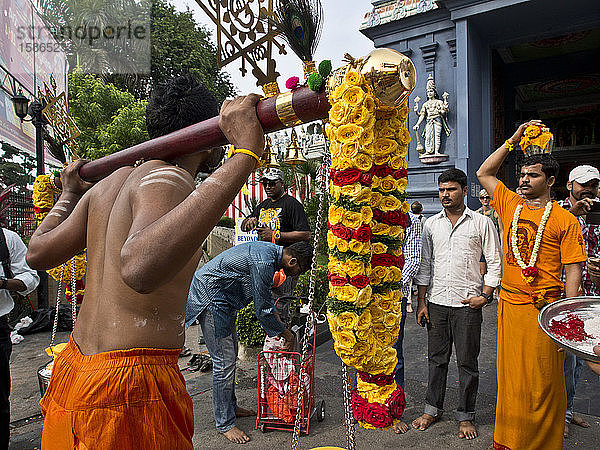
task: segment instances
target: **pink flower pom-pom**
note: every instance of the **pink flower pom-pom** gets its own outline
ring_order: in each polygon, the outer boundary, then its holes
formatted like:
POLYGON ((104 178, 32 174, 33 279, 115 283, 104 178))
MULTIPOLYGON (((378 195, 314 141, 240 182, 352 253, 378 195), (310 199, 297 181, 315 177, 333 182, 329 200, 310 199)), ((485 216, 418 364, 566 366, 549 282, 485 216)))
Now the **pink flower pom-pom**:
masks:
POLYGON ((295 76, 292 76, 287 80, 285 84, 286 88, 291 90, 296 88, 298 86, 299 82, 299 78, 295 76))

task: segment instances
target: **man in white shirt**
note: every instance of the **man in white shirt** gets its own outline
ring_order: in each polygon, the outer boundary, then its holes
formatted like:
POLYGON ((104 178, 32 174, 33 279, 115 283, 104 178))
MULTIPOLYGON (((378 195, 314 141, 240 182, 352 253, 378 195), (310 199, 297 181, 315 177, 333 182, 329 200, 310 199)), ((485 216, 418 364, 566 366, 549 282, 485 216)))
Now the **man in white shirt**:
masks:
POLYGON ((10 406, 9 402, 10 386, 10 376, 9 361, 12 350, 10 335, 11 330, 8 324, 8 313, 14 308, 14 302, 9 291, 14 291, 26 295, 35 289, 39 282, 39 275, 28 266, 25 260, 27 248, 17 233, 4 228, 0 228, 0 364, 0 448, 8 448, 9 440, 10 406))
POLYGON ((493 291, 500 284, 501 274, 500 243, 493 222, 488 218, 465 207, 464 200, 468 192, 466 174, 458 169, 452 168, 443 172, 438 179, 439 197, 444 210, 426 220, 423 232, 422 262, 414 282, 418 285, 417 321, 422 327, 427 323, 429 374, 424 414, 412 422, 414 429, 425 430, 442 416, 447 374, 453 343, 456 349, 459 378, 459 402, 455 417, 459 422, 459 439, 473 439, 477 437, 477 431, 473 423, 479 378, 478 363, 482 317, 481 308, 493 301, 493 291), (481 275, 479 264, 482 254, 489 265, 486 275, 481 275), (424 300, 427 292, 429 296, 428 303, 424 300))

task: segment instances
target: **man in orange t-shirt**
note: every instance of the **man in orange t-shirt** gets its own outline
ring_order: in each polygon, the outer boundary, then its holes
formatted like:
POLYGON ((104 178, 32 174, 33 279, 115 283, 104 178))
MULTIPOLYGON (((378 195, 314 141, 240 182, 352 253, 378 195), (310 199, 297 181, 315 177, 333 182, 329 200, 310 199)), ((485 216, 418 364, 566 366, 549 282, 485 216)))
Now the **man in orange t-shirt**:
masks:
POLYGON ((550 191, 559 169, 558 162, 546 153, 524 158, 520 171, 519 185, 523 198, 510 190, 496 178, 497 171, 510 151, 520 140, 526 127, 530 125, 542 126, 540 121, 531 121, 520 126, 513 136, 487 158, 478 171, 477 176, 482 185, 492 196, 491 204, 499 215, 504 225, 503 254, 503 274, 498 311, 497 378, 498 390, 493 449, 530 449, 559 450, 563 449, 563 426, 566 395, 564 380, 564 356, 539 327, 537 321, 538 312, 544 305, 560 298, 563 286, 567 297, 577 296, 581 285, 581 263, 587 259, 586 250, 578 221, 574 216, 550 200, 550 191), (530 261, 538 233, 541 237, 537 259, 530 261), (513 236, 513 220, 518 215, 517 228, 513 236), (566 281, 564 285, 560 279, 564 267, 566 281))

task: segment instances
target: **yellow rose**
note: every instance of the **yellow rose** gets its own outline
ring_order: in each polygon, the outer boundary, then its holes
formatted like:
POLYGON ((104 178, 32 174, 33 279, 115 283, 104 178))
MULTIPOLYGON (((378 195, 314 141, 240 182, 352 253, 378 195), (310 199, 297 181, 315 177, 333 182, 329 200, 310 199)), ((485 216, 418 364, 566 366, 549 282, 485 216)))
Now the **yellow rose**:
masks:
MULTIPOLYGON (((373 176, 372 179, 372 183, 371 188, 374 189, 378 189, 380 186, 381 182, 381 178, 377 176, 373 176)), ((376 162, 374 159, 374 163, 376 163, 376 162)))
POLYGON ((393 305, 393 303, 390 299, 382 298, 378 305, 383 311, 388 312, 392 309, 393 305))
POLYGON ((331 123, 327 123, 325 128, 325 132, 327 137, 329 141, 335 141, 335 137, 337 132, 337 127, 331 124, 331 123))
POLYGON ((332 107, 329 112, 329 118, 332 124, 338 126, 343 122, 346 116, 347 112, 346 106, 341 102, 337 102, 332 107))
POLYGON ((373 143, 374 139, 374 134, 372 129, 364 129, 363 133, 359 139, 359 142, 363 147, 373 143))
POLYGON ((406 164, 404 158, 400 156, 392 156, 390 160, 389 164, 392 169, 396 170, 402 168, 406 168, 406 164))
POLYGON ((401 212, 405 214, 410 210, 410 206, 409 202, 405 201, 402 203, 401 212))
POLYGON ((352 252, 360 254, 363 252, 364 244, 361 242, 354 239, 351 239, 349 243, 349 248, 352 252))
MULTIPOLYGON (((387 252, 387 246, 384 244, 380 242, 375 242, 371 244, 372 252, 375 254, 382 254, 387 252)), ((328 234, 329 236, 329 231, 328 234)), ((375 266, 378 267, 380 266, 375 266)))
POLYGON ((342 194, 350 197, 353 199, 359 195, 362 189, 362 186, 358 183, 352 183, 354 184, 346 185, 341 187, 341 192, 342 194))
POLYGON ((344 276, 346 275, 343 264, 342 262, 335 258, 330 256, 330 259, 327 265, 328 271, 333 274, 336 275, 340 276, 344 276))
MULTIPOLYGON (((371 325, 371 316, 370 311, 369 309, 365 309, 358 319, 356 326, 358 330, 368 330, 371 325)), ((365 339, 361 339, 358 335, 358 331, 357 332, 357 337, 362 340, 367 340, 365 339)))
POLYGON ((377 106, 377 112, 376 110, 377 118, 381 120, 385 119, 390 119, 397 116, 397 112, 395 108, 391 107, 389 107, 379 102, 377 106))
POLYGON ((340 207, 340 208, 336 207, 335 205, 331 205, 329 208, 328 217, 329 222, 333 225, 337 224, 343 219, 344 215, 344 209, 340 207))
POLYGON ((348 84, 344 83, 340 85, 331 93, 330 98, 336 101, 340 99, 345 91, 349 86, 348 84))
MULTIPOLYGON (((357 328, 356 332, 355 333, 357 340, 369 343, 370 344, 374 341, 374 337, 373 336, 372 331, 370 328, 371 324, 370 317, 370 312, 369 315, 369 324, 368 328, 357 328)), ((361 320, 359 317, 359 322, 358 326, 360 327, 361 320)), ((363 316, 365 312, 362 313, 361 317, 363 316)))
POLYGON ((406 192, 407 184, 407 178, 402 178, 398 180, 397 179, 396 188, 399 192, 404 193, 406 192))
POLYGON ((398 117, 399 118, 394 118, 389 120, 389 126, 393 129, 394 129, 396 135, 403 127, 404 129, 404 120, 402 120, 398 117))
POLYGON ((355 287, 350 285, 340 286, 339 292, 337 298, 341 301, 351 303, 355 303, 358 295, 358 289, 355 287))
POLYGON ((359 318, 355 312, 347 311, 339 314, 337 318, 339 326, 347 330, 352 330, 356 327, 359 318))
POLYGON ((357 297, 356 302, 357 307, 365 307, 370 303, 372 294, 372 289, 370 285, 369 285, 359 290, 357 297))
POLYGON ((376 108, 374 99, 369 95, 367 95, 364 100, 364 103, 363 103, 365 107, 368 111, 371 114, 375 113, 375 108, 376 108))
POLYGON ((392 268, 387 268, 386 270, 386 274, 384 278, 384 282, 390 283, 395 281, 395 279, 394 272, 390 269, 392 268))
POLYGON ((399 209, 401 205, 402 204, 400 200, 393 196, 384 196, 381 202, 380 209, 383 211, 390 211, 399 209))
POLYGON ((387 235, 388 233, 391 237, 395 237, 402 241, 404 238, 404 228, 401 226, 391 226, 388 228, 387 235))
POLYGON ((402 279, 402 272, 400 268, 398 267, 393 266, 387 269, 392 273, 391 276, 392 282, 400 282, 402 279))
POLYGON ((327 234, 327 242, 328 246, 330 249, 336 246, 337 239, 339 239, 330 231, 328 231, 327 234))
POLYGON ((341 193, 341 188, 340 186, 336 186, 332 184, 331 187, 330 192, 331 196, 335 198, 336 201, 339 200, 341 193))
POLYGON ((338 346, 345 350, 351 351, 356 343, 356 338, 353 332, 349 331, 342 330, 337 334, 338 339, 337 340, 338 346))
POLYGON ((376 121, 375 115, 371 115, 369 119, 365 125, 362 127, 366 129, 370 129, 374 128, 376 121))
POLYGON ((344 80, 344 84, 346 84, 350 86, 355 86, 359 85, 361 81, 361 77, 360 73, 354 70, 349 70, 345 73, 344 80))
POLYGON ((344 216, 342 220, 342 224, 352 229, 356 229, 359 228, 362 223, 362 215, 359 213, 354 212, 350 211, 347 211, 344 216))
POLYGON ((365 272, 365 267, 363 262, 356 260, 349 260, 344 263, 344 271, 348 276, 353 277, 359 275, 363 275, 365 272))
POLYGON ((383 198, 382 194, 378 192, 372 192, 371 194, 370 201, 370 205, 374 208, 378 208, 383 198))
POLYGON ((361 190, 361 191, 355 198, 354 200, 357 204, 370 202, 372 193, 371 189, 366 187, 361 190))
POLYGON ((366 354, 370 351, 370 345, 367 343, 358 341, 354 346, 353 351, 353 355, 356 357, 362 356, 366 354))
POLYGON ((361 135, 363 131, 363 128, 357 125, 353 124, 346 124, 341 126, 337 129, 336 136, 337 140, 342 143, 347 143, 352 142, 358 140, 361 135))
POLYGON ((352 159, 344 158, 340 158, 335 164, 332 159, 332 168, 343 170, 349 169, 353 167, 353 161, 352 159))
POLYGON ((380 341, 381 341, 379 335, 387 334, 387 330, 385 326, 382 321, 383 321, 384 315, 381 316, 381 321, 374 321, 372 325, 372 328, 375 334, 380 341))
MULTIPOLYGON (((395 367, 395 365, 397 361, 397 354, 396 350, 392 347, 389 347, 385 349, 384 348, 383 353, 381 359, 385 366, 389 367, 392 363, 395 367)), ((393 335, 391 339, 394 339, 393 335)))
POLYGON ((385 312, 381 309, 379 305, 375 305, 371 304, 369 307, 370 313, 371 311, 371 316, 373 324, 377 323, 382 321, 385 314, 385 312))
MULTIPOLYGON (((339 298, 340 288, 339 286, 333 286, 330 282, 329 284, 329 295, 332 297, 339 298)), ((345 276, 345 274, 343 274, 339 276, 345 276)))
POLYGON ((373 234, 381 235, 385 234, 388 234, 390 227, 389 225, 382 223, 376 223, 376 225, 371 227, 372 229, 373 234))
POLYGON ((348 120, 352 123, 362 126, 368 122, 370 115, 366 107, 362 106, 358 106, 352 110, 349 114, 348 120))
POLYGON ((359 144, 355 141, 354 142, 350 142, 341 144, 341 156, 344 158, 355 158, 358 153, 360 148, 359 144))
POLYGON ((395 156, 399 156, 403 158, 403 159, 406 158, 408 151, 408 145, 399 145, 395 154, 395 156))
POLYGON ((356 157, 354 160, 354 166, 360 170, 365 172, 371 169, 373 162, 370 156, 367 154, 360 152, 356 157))
POLYGON ((374 141, 375 156, 385 155, 389 155, 395 152, 398 146, 397 142, 391 139, 383 138, 379 138, 374 141))
POLYGON ((388 328, 392 328, 396 326, 399 321, 399 317, 395 314, 391 313, 387 313, 385 317, 383 322, 386 327, 388 328))
POLYGON ((328 312, 327 315, 330 331, 333 333, 338 331, 339 329, 339 324, 337 319, 332 313, 328 312))
POLYGON ((381 138, 394 139, 394 138, 396 134, 395 130, 390 126, 385 126, 381 128, 380 128, 377 133, 378 137, 381 138))
POLYGON ((370 206, 362 206, 361 209, 361 213, 362 219, 364 223, 370 223, 373 217, 373 212, 370 206))
POLYGON ((387 164, 389 160, 390 162, 390 155, 375 155, 373 159, 373 163, 377 165, 380 165, 387 164))
POLYGON ((410 143, 411 139, 409 132, 406 128, 403 128, 399 134, 399 139, 401 144, 403 145, 407 145, 410 143))
POLYGON ((346 252, 348 251, 349 247, 348 241, 347 241, 343 239, 338 239, 336 243, 337 249, 341 252, 346 252))
MULTIPOLYGON (((387 176, 381 180, 380 190, 384 192, 391 192, 395 190, 396 190, 397 183, 395 179, 390 175, 387 176)), ((406 180, 406 178, 403 179, 406 180)))
POLYGON ((351 86, 343 93, 342 99, 350 105, 350 106, 355 107, 360 105, 364 99, 365 95, 364 91, 358 86, 351 86))
POLYGON ((331 141, 330 146, 330 150, 332 158, 336 158, 341 156, 341 144, 336 141, 331 141))
POLYGON ((409 110, 407 106, 403 106, 399 108, 398 109, 398 119, 403 121, 407 119, 409 114, 409 110))

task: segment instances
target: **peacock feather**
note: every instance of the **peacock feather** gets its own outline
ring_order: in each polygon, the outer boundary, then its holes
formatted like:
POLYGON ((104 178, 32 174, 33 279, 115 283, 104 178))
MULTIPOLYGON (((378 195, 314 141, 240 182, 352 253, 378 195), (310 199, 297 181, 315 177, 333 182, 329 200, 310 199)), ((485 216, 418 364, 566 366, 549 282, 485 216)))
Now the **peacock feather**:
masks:
POLYGON ((272 16, 268 18, 270 23, 302 61, 311 61, 319 41, 321 34, 323 18, 323 12, 320 0, 276 0, 276 2, 272 16))

